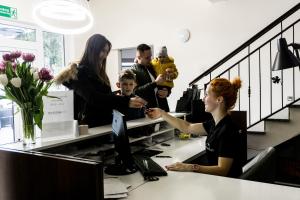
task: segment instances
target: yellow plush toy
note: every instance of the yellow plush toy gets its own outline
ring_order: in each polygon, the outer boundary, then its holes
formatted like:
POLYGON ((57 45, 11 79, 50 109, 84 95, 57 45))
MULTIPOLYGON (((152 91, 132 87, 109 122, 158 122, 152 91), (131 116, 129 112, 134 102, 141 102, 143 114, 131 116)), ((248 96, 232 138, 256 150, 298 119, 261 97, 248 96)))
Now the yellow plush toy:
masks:
POLYGON ((179 135, 179 139, 185 140, 190 138, 191 136, 191 134, 187 133, 180 133, 179 135))
POLYGON ((178 74, 178 72, 175 64, 174 63, 174 59, 168 56, 167 52, 167 48, 164 46, 160 48, 156 58, 154 58, 151 62, 152 65, 155 71, 157 76, 162 73, 165 77, 166 81, 158 85, 169 87, 170 89, 175 86, 174 85, 173 80, 177 78, 178 74))

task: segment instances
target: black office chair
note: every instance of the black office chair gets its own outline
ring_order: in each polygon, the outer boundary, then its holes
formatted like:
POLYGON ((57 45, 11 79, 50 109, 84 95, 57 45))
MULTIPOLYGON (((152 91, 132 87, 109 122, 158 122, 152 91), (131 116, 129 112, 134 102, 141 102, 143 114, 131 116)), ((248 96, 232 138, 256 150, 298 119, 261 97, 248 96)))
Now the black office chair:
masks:
POLYGON ((269 148, 265 150, 260 153, 248 163, 243 167, 243 174, 239 177, 242 179, 255 181, 269 183, 273 183, 275 179, 275 172, 276 168, 275 164, 276 160, 275 150, 273 147, 269 147, 269 148))
POLYGON ((240 148, 239 152, 241 161, 242 163, 240 164, 245 165, 247 162, 247 112, 245 111, 231 111, 230 114, 233 121, 236 125, 238 129, 240 136, 240 148))

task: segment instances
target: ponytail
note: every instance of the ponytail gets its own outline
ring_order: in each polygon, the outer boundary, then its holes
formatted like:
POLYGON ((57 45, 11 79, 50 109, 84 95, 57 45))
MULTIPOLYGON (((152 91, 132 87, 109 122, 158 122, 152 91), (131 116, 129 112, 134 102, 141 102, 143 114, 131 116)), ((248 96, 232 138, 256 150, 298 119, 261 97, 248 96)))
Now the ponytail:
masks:
POLYGON ((224 99, 225 105, 225 109, 228 110, 234 108, 235 103, 236 103, 238 91, 241 87, 241 82, 242 82, 239 77, 235 77, 231 82, 227 79, 223 78, 218 78, 214 79, 210 82, 210 86, 213 93, 218 97, 218 96, 222 96, 224 99))
POLYGON ((231 79, 231 84, 233 88, 236 92, 241 88, 241 82, 242 82, 240 78, 238 77, 234 78, 232 81, 231 79))

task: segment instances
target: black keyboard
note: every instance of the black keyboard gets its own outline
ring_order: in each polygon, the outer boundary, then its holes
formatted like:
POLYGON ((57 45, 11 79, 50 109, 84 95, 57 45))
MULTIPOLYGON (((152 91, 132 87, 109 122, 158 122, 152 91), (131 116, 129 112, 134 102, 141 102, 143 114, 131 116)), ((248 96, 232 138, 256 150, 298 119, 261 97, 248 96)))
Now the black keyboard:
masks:
POLYGON ((167 172, 160 166, 149 157, 148 156, 140 155, 133 155, 133 158, 135 163, 139 170, 145 178, 145 176, 167 176, 167 172))

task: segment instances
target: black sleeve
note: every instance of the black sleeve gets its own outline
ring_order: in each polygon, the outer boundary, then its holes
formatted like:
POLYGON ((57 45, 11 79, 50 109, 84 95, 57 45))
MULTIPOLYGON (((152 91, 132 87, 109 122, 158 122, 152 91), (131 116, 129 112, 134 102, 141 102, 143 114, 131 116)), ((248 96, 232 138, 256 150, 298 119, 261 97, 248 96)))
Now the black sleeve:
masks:
MULTIPOLYGON (((129 100, 130 98, 123 96, 119 96, 115 95, 112 93, 107 94, 105 93, 101 93, 101 91, 99 91, 99 85, 97 86, 98 88, 96 88, 94 83, 92 83, 86 75, 86 74, 82 73, 78 73, 78 80, 75 80, 72 85, 73 85, 73 89, 75 93, 85 100, 89 105, 101 108, 122 109, 127 108, 129 104, 129 100)), ((103 87, 105 87, 104 84, 103 87)))
POLYGON ((145 80, 149 78, 148 76, 150 75, 146 74, 143 74, 139 69, 138 71, 137 66, 133 65, 131 69, 136 75, 136 79, 137 85, 134 90, 135 90, 135 93, 141 96, 146 96, 150 93, 151 94, 157 86, 156 82, 149 81, 145 80))
POLYGON ((220 139, 219 144, 219 148, 218 157, 235 158, 235 154, 238 153, 239 149, 240 142, 239 141, 239 135, 237 131, 233 129, 232 130, 228 129, 227 128, 226 133, 224 133, 220 139))
POLYGON ((213 121, 211 120, 209 120, 205 122, 204 121, 203 126, 208 136, 210 133, 210 131, 213 125, 213 121))
POLYGON ((137 85, 135 88, 135 92, 138 94, 142 94, 142 95, 146 94, 150 92, 153 92, 156 87, 157 86, 155 82, 147 83, 143 85, 138 85, 139 84, 137 80, 137 85))

